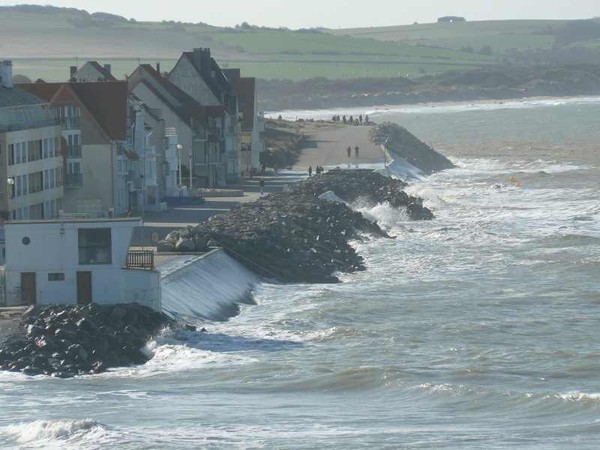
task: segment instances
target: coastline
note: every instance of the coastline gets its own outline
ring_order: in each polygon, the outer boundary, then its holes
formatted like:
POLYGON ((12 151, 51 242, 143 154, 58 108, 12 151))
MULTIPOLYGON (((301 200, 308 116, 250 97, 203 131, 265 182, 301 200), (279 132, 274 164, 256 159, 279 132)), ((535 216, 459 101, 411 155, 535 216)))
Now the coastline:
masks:
POLYGON ((556 102, 567 103, 600 103, 600 95, 579 95, 575 96, 541 96, 519 97, 504 99, 483 99, 452 101, 435 101, 408 103, 390 103, 368 106, 334 107, 326 109, 295 109, 277 110, 265 113, 266 118, 275 118, 281 115, 284 120, 295 121, 299 119, 330 120, 333 115, 340 114, 355 115, 366 114, 374 118, 380 113, 386 113, 393 112, 398 113, 451 112, 485 109, 517 109, 529 106, 538 107, 546 103, 552 107, 556 102), (488 106, 493 108, 484 108, 488 106))

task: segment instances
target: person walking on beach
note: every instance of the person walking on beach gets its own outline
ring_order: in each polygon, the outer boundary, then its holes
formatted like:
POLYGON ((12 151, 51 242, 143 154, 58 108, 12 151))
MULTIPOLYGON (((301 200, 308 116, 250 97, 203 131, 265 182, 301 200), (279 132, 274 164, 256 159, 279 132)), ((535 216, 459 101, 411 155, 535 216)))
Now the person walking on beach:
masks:
POLYGON ((347 156, 349 160, 351 157, 351 150, 352 152, 351 146, 348 146, 347 151, 347 156))
POLYGON ((312 170, 313 172, 312 166, 309 166, 308 171, 309 177, 313 176, 312 175, 312 170))
POLYGON ((359 157, 359 148, 357 145, 354 147, 355 155, 355 159, 358 159, 359 157))
POLYGON ((261 179, 259 182, 260 193, 261 197, 264 193, 264 189, 265 183, 264 179, 261 179))

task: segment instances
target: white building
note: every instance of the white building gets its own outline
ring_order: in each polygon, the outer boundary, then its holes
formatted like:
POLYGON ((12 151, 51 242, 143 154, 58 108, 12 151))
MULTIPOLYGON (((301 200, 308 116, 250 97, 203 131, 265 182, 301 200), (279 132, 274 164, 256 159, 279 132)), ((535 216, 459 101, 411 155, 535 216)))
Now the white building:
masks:
POLYGON ((12 222, 5 224, 6 244, 6 262, 4 270, 4 295, 6 306, 63 304, 68 305, 95 303, 106 304, 137 303, 161 311, 160 274, 154 267, 154 254, 150 251, 131 251, 129 247, 134 229, 142 224, 140 219, 99 219, 95 220, 71 220, 12 222))

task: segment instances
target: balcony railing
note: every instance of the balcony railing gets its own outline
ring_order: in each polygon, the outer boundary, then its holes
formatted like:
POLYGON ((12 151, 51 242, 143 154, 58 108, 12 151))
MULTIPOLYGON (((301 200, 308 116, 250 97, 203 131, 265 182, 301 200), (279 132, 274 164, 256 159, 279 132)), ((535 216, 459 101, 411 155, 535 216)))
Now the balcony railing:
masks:
POLYGON ((126 268, 129 269, 135 269, 154 270, 155 267, 154 262, 154 252, 150 250, 129 250, 127 255, 126 268))
POLYGON ((64 129, 70 130, 71 129, 79 129, 81 124, 81 122, 80 117, 61 117, 60 119, 60 123, 64 129))
POLYGON ((74 188, 81 187, 83 182, 83 178, 81 173, 78 173, 74 174, 68 174, 66 175, 65 184, 67 188, 74 188))
POLYGON ((70 158, 81 158, 82 156, 82 149, 81 145, 69 145, 67 149, 67 157, 70 158))

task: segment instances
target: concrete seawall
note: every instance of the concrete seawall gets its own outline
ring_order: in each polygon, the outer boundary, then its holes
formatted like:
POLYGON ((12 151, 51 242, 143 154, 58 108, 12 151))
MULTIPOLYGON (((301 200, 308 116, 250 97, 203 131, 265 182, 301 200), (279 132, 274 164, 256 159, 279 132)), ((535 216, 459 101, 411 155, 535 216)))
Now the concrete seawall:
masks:
POLYGON ((251 291, 260 281, 258 277, 229 256, 221 249, 215 249, 205 254, 199 255, 178 255, 166 261, 160 265, 162 289, 162 303, 163 311, 172 317, 192 317, 218 321, 226 320, 239 313, 239 303, 252 303, 251 291))

